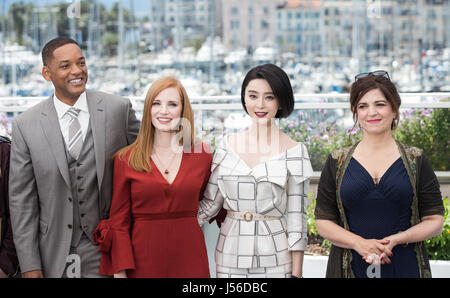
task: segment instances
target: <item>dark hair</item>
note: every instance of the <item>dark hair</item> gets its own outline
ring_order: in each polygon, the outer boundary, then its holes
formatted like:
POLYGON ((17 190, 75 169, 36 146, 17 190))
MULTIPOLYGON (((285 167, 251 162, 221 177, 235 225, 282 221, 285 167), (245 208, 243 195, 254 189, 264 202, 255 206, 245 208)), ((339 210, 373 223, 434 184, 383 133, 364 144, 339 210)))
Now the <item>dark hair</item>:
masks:
POLYGON ((350 102, 351 110, 353 114, 353 118, 356 123, 357 117, 357 105, 362 97, 368 92, 374 89, 379 89, 390 104, 392 109, 395 114, 395 117, 393 122, 391 128, 394 129, 398 126, 399 120, 399 110, 401 103, 401 99, 397 89, 390 79, 383 76, 378 76, 371 75, 358 79, 352 84, 350 92, 350 102))
POLYGON ((256 79, 263 79, 267 81, 271 88, 274 94, 278 101, 280 108, 275 116, 277 118, 285 118, 289 116, 292 112, 294 108, 294 97, 292 87, 288 75, 279 67, 273 64, 263 64, 265 65, 260 65, 253 68, 248 72, 243 81, 241 89, 241 101, 245 111, 248 113, 245 104, 245 90, 250 81, 256 79))
POLYGON ((43 65, 46 66, 52 57, 53 56, 53 52, 58 48, 67 44, 76 44, 78 47, 79 45, 77 42, 70 38, 66 37, 58 37, 48 42, 44 47, 42 51, 42 57, 43 65))

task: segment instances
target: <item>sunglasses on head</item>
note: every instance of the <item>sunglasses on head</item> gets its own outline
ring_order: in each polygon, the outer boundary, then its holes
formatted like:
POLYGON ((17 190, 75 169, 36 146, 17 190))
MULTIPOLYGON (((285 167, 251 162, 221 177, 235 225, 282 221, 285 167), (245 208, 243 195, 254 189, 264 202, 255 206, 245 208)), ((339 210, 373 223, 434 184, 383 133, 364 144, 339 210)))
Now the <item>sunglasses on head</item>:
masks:
POLYGON ((382 76, 388 78, 390 81, 390 78, 388 72, 383 70, 375 70, 377 71, 361 73, 356 75, 355 77, 355 81, 362 78, 369 76, 382 76))

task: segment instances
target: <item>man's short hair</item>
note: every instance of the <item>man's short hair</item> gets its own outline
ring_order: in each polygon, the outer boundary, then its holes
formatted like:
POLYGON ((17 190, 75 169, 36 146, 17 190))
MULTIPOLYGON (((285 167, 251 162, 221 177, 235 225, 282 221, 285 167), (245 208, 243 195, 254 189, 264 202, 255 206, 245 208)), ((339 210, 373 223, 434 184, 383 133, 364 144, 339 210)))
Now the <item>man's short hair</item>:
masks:
POLYGON ((58 37, 48 42, 44 47, 42 51, 42 57, 43 65, 46 66, 53 56, 53 52, 58 48, 67 44, 76 44, 78 47, 79 45, 77 42, 70 38, 66 37, 58 37))

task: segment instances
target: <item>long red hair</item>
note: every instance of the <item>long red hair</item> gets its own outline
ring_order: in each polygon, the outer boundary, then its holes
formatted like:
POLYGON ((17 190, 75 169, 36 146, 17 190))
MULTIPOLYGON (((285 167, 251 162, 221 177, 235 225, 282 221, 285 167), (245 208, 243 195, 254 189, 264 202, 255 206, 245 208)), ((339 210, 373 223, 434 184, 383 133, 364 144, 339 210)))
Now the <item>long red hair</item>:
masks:
POLYGON ((182 123, 189 124, 184 126, 191 126, 189 127, 183 127, 183 125, 179 125, 177 130, 179 139, 179 144, 187 147, 192 148, 194 144, 194 118, 193 111, 191 106, 185 89, 181 83, 174 77, 164 77, 154 82, 149 89, 145 98, 142 122, 137 138, 134 143, 122 149, 117 153, 122 161, 124 157, 129 151, 128 165, 134 170, 142 172, 150 172, 152 168, 151 165, 151 155, 153 148, 155 129, 152 123, 151 112, 152 104, 159 93, 168 88, 176 88, 178 91, 181 99, 182 107, 182 111, 181 115, 182 123))

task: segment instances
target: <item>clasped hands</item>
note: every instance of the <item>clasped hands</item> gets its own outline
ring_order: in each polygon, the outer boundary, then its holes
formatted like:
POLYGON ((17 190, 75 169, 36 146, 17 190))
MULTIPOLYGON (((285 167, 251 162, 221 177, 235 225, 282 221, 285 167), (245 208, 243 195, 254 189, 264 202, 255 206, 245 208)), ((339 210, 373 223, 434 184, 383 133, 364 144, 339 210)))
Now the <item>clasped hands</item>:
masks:
POLYGON ((391 264, 391 261, 389 257, 393 256, 392 250, 397 244, 395 237, 387 237, 381 240, 375 239, 368 239, 360 238, 355 244, 354 250, 358 252, 362 256, 363 260, 370 264, 374 264, 379 262, 381 264, 391 264))

